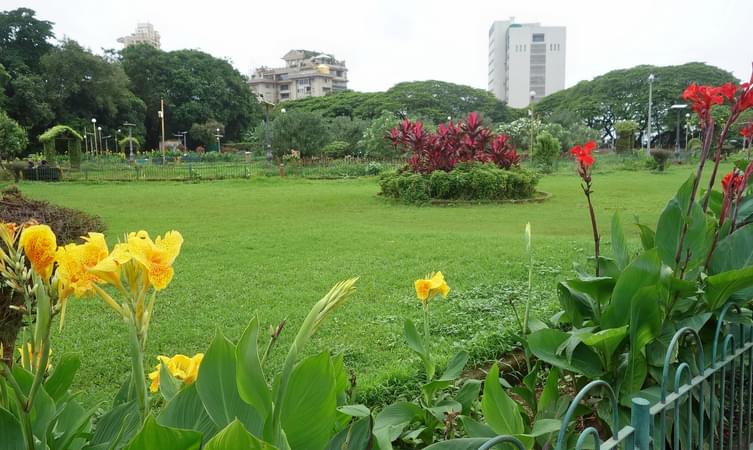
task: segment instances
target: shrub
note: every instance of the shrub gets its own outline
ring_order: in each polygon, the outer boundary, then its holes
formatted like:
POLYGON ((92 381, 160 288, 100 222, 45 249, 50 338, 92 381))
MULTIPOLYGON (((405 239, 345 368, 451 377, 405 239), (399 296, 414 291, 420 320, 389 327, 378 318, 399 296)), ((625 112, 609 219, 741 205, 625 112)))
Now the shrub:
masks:
POLYGON ((693 138, 688 141, 687 148, 687 150, 692 151, 697 151, 701 149, 703 145, 703 142, 698 138, 693 138))
POLYGON ((393 112, 384 111, 381 115, 375 118, 364 132, 357 145, 366 157, 371 158, 388 158, 400 156, 400 151, 386 139, 390 134, 390 130, 399 125, 400 121, 393 112))
POLYGON ((635 139, 635 133, 638 129, 638 125, 635 121, 629 120, 624 120, 620 121, 616 121, 614 126, 617 134, 616 149, 617 153, 627 152, 633 150, 635 139))
POLYGON ((351 154, 352 146, 348 142, 342 141, 337 140, 330 143, 323 147, 322 150, 323 155, 332 158, 339 159, 351 154))
POLYGON ((655 163, 654 168, 662 173, 665 170, 666 163, 672 155, 673 153, 672 151, 664 149, 651 149, 651 155, 655 163))
POLYGON ((561 144, 557 139, 548 132, 544 131, 537 136, 534 146, 532 158, 532 162, 544 172, 547 173, 551 172, 555 163, 559 156, 561 144))
POLYGON ((381 163, 372 161, 373 162, 369 162, 366 168, 366 174, 369 175, 379 175, 384 169, 383 165, 381 163))
POLYGON ((529 198, 534 194, 538 176, 529 170, 518 168, 507 170, 501 169, 492 164, 472 162, 459 164, 452 172, 436 171, 430 174, 412 173, 408 171, 383 174, 380 179, 381 194, 387 197, 399 199, 406 203, 424 203, 432 199, 443 200, 496 200, 529 198))
POLYGON ((10 159, 21 154, 26 148, 28 144, 28 139, 26 130, 22 127, 14 120, 7 115, 4 111, 0 110, 0 157, 3 159, 10 159))

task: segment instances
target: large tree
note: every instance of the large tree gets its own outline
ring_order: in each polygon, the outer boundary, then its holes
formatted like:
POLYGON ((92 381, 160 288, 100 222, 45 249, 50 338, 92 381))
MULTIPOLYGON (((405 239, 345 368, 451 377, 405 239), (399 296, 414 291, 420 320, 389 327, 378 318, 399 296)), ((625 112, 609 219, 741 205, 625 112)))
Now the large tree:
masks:
POLYGON ((278 109, 283 107, 289 110, 299 110, 319 113, 326 117, 346 116, 371 120, 381 115, 385 110, 401 116, 418 118, 435 123, 445 122, 448 116, 455 118, 465 117, 470 112, 478 112, 488 119, 495 122, 512 120, 513 111, 487 91, 466 86, 440 81, 430 80, 428 81, 404 82, 396 85, 384 92, 369 93, 353 92, 349 91, 323 97, 310 98, 278 104, 278 109))
POLYGON ((189 130, 193 124, 215 120, 225 125, 225 141, 238 140, 254 121, 262 118, 261 110, 244 77, 227 61, 196 50, 185 50, 165 52, 146 45, 136 45, 125 48, 121 53, 123 67, 131 82, 131 89, 146 104, 146 133, 148 145, 157 147, 161 130, 158 114, 160 107, 160 99, 164 100, 166 135, 189 130))
POLYGON ((636 66, 632 68, 612 71, 588 81, 582 81, 572 87, 548 96, 535 105, 535 111, 548 117, 549 120, 564 123, 580 122, 592 128, 599 130, 605 138, 615 139, 614 124, 620 120, 633 120, 639 124, 640 141, 646 132, 648 115, 649 75, 654 74, 652 94, 652 135, 657 136, 674 127, 676 113, 670 114, 670 107, 674 104, 683 103, 681 96, 684 89, 691 83, 719 85, 729 81, 738 81, 730 72, 702 63, 693 62, 681 65, 660 67, 647 65, 636 66))

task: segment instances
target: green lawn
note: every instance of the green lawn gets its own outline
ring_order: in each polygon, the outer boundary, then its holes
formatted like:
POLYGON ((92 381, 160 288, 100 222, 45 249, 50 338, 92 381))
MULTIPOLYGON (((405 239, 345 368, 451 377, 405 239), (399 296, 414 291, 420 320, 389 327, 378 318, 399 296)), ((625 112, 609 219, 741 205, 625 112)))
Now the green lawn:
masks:
MULTIPOLYGON (((401 335, 403 318, 421 316, 412 281, 432 270, 442 270, 453 290, 449 299, 432 302, 433 334, 441 337, 436 350, 446 356, 457 347, 469 347, 477 362, 501 352, 514 323, 508 300, 520 304, 525 294, 526 260, 523 238, 525 222, 532 223, 536 265, 534 286, 537 312, 544 317, 556 310, 555 282, 571 273, 572 259, 585 263, 592 250, 587 212, 577 176, 564 172, 543 178, 539 189, 553 193, 552 199, 539 204, 419 207, 396 204, 377 197, 378 187, 375 179, 328 181, 271 178, 197 183, 48 184, 22 182, 21 189, 29 195, 103 216, 111 244, 128 231, 144 229, 154 236, 171 229, 179 230, 186 239, 171 286, 159 296, 148 342, 149 366, 153 366, 155 354, 193 353, 205 350, 217 330, 236 340, 251 317, 258 313, 265 324, 288 319, 282 345, 289 343, 310 306, 338 280, 360 275, 357 294, 322 328, 309 352, 327 349, 345 353, 347 365, 357 373, 359 390, 371 400, 385 394, 384 386, 400 386, 418 372, 419 363, 405 347, 401 335)), ((54 331, 54 356, 74 350, 84 356, 77 385, 91 401, 109 399, 127 374, 129 363, 123 323, 98 300, 86 299, 70 302, 63 332, 54 331)), ((634 214, 653 226, 664 204, 689 173, 690 167, 674 167, 666 174, 620 171, 597 174, 594 178, 594 198, 606 249, 610 216, 619 209, 636 246, 636 228, 631 226, 634 214)), ((279 346, 271 363, 278 364, 286 351, 279 346)))

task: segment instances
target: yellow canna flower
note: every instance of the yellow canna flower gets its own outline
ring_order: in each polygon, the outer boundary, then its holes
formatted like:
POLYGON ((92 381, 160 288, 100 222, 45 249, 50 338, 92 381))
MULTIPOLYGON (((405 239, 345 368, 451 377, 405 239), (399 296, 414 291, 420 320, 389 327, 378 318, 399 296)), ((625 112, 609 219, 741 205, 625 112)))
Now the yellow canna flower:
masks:
POLYGON ((103 282, 116 286, 121 286, 121 267, 132 259, 128 249, 128 245, 124 243, 115 244, 113 251, 105 258, 101 260, 93 267, 88 270, 103 282))
POLYGON ((137 233, 130 233, 127 239, 128 249, 131 257, 145 268, 148 276, 149 283, 157 290, 161 290, 167 287, 172 279, 174 272, 172 265, 179 253, 184 239, 178 231, 170 231, 166 233, 164 238, 158 236, 155 243, 150 239, 148 233, 144 231, 140 231, 137 233))
POLYGON ((109 255, 103 233, 89 233, 84 239, 84 244, 69 244, 58 249, 56 253, 56 260, 58 264, 57 274, 59 283, 58 287, 59 298, 62 303, 72 294, 78 298, 90 294, 93 290, 97 277, 88 271, 109 255))
POLYGON ((26 256, 31 263, 33 269, 46 281, 50 278, 55 260, 57 245, 55 235, 49 226, 45 225, 33 225, 23 229, 21 233, 19 244, 23 249, 26 256))
POLYGON ((200 365, 204 357, 204 353, 199 353, 191 357, 180 354, 175 355, 171 358, 162 355, 156 358, 161 362, 155 366, 155 370, 148 375, 151 382, 150 387, 150 391, 154 393, 158 391, 160 384, 160 373, 161 365, 164 363, 171 375, 176 379, 185 384, 190 384, 196 381, 200 365))
POLYGON ((427 275, 426 279, 419 279, 414 282, 417 297, 425 304, 429 302, 434 296, 438 294, 445 298, 448 296, 450 289, 445 280, 441 271, 427 275))

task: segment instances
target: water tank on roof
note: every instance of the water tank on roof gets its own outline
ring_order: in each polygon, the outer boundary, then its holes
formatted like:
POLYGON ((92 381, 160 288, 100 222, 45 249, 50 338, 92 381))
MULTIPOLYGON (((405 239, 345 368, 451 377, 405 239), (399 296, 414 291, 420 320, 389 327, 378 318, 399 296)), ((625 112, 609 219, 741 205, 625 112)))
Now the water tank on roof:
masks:
POLYGON ((320 64, 317 66, 318 72, 325 75, 330 73, 330 68, 328 65, 324 64, 320 64))

